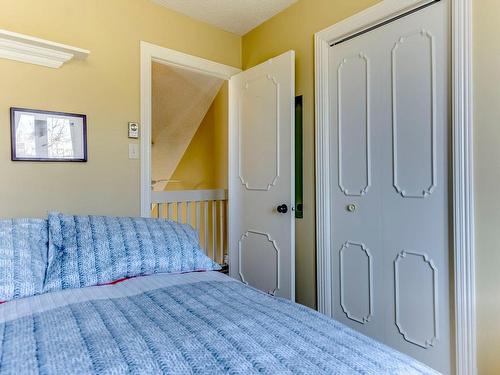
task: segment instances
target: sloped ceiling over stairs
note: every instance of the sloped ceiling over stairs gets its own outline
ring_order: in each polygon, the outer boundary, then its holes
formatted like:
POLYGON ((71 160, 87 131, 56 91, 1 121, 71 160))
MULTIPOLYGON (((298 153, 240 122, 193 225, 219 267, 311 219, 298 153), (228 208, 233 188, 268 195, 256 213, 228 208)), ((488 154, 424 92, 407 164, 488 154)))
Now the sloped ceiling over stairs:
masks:
POLYGON ((220 79, 184 69, 157 63, 153 63, 152 70, 153 76, 152 89, 152 180, 159 182, 153 185, 155 191, 163 190, 176 168, 222 85, 223 81, 220 79))

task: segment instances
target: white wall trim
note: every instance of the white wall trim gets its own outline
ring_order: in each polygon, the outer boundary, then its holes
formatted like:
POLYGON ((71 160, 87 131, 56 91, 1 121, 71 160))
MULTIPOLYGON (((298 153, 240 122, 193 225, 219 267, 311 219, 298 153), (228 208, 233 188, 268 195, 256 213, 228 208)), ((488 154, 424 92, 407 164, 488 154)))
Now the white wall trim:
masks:
POLYGON ((453 167, 454 233, 455 289, 456 363, 458 375, 477 375, 475 272, 475 264, 474 191, 473 134, 473 77, 472 73, 473 57, 472 26, 472 0, 452 0, 452 82, 453 86, 452 101, 452 129, 453 167))
MULTIPOLYGON (((449 0, 452 8, 452 108, 453 218, 454 248, 455 335, 456 341, 456 374, 461 375, 477 375, 476 352, 475 305, 474 218, 473 165, 473 140, 472 127, 473 123, 472 90, 472 0, 449 0)), ((343 38, 397 16, 407 11, 433 1, 431 0, 385 0, 380 3, 315 34, 316 154, 316 205, 317 227, 317 272, 318 306, 319 311, 332 317, 332 303, 330 242, 331 238, 330 185, 329 115, 328 60, 329 45, 343 38)))
POLYGON ((0 58, 8 59, 53 68, 59 68, 65 63, 74 58, 83 60, 91 53, 87 50, 34 37, 1 29, 0 30, 0 58))
POLYGON ((228 80, 234 75, 240 72, 240 69, 177 51, 141 41, 140 46, 141 54, 140 58, 141 64, 141 137, 141 165, 140 188, 140 196, 141 216, 148 217, 151 215, 151 142, 152 116, 151 112, 152 104, 152 61, 172 65, 217 77, 221 79, 228 80))

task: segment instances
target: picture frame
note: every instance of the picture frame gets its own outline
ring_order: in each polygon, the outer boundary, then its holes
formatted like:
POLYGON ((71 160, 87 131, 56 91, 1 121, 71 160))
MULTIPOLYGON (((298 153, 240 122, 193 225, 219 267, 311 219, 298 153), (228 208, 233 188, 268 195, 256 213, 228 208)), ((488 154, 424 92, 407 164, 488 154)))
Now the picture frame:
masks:
POLYGON ((11 161, 44 162, 87 162, 87 115, 81 114, 11 107, 10 111, 11 133, 11 161))

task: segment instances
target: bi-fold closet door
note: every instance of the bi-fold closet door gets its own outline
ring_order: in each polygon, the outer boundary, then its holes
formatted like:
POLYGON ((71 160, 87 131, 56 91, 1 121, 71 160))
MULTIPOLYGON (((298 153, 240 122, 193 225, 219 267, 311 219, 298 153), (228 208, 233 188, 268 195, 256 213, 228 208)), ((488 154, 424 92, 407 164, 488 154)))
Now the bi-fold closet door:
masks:
POLYGON ((443 0, 378 28, 330 47, 331 146, 332 224, 333 306, 334 318, 363 333, 414 357, 444 373, 451 373, 451 322, 449 292, 450 237, 449 151, 449 11, 447 2, 443 0))

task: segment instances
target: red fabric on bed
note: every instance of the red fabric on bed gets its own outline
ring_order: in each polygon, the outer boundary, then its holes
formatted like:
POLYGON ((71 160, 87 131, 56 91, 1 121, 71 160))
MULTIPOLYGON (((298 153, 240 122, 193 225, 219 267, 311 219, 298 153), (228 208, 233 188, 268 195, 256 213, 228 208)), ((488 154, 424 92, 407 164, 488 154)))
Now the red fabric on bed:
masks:
POLYGON ((132 278, 133 277, 124 277, 126 278, 122 278, 108 283, 100 284, 99 285, 99 286, 114 285, 122 282, 132 278))

